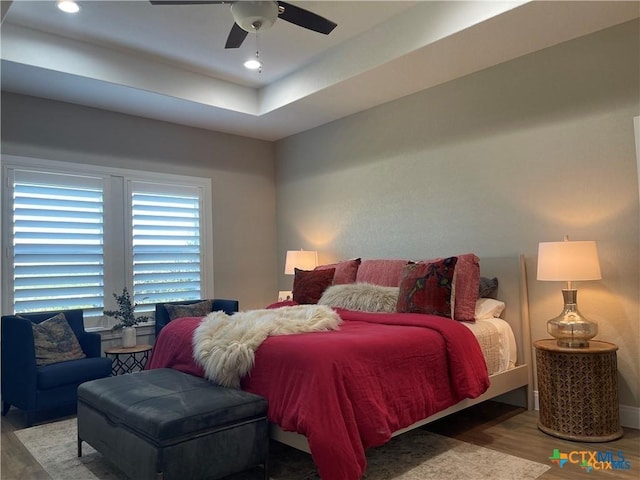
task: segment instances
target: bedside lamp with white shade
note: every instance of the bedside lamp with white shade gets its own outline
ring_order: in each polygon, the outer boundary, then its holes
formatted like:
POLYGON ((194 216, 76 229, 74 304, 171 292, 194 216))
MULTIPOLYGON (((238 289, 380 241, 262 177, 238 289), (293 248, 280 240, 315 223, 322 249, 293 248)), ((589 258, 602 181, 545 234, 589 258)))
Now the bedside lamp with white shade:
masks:
POLYGON ((564 302, 564 308, 560 315, 548 321, 547 330, 550 335, 557 339, 557 344, 562 347, 575 348, 588 348, 590 339, 597 335, 597 323, 586 319, 577 309, 577 290, 572 287, 572 281, 581 281, 598 280, 602 278, 599 263, 596 241, 569 241, 565 235, 565 240, 561 242, 539 242, 538 258, 537 279, 541 281, 567 281, 567 288, 562 290, 564 302))
POLYGON ((313 270, 317 265, 317 251, 289 250, 286 255, 285 268, 284 274, 293 275, 296 268, 302 270, 313 270))
MULTIPOLYGON (((290 250, 286 252, 285 268, 284 273, 287 275, 294 275, 296 268, 300 270, 313 270, 317 265, 317 251, 290 250)), ((291 291, 280 291, 278 297, 280 301, 291 300, 293 296, 291 291)))

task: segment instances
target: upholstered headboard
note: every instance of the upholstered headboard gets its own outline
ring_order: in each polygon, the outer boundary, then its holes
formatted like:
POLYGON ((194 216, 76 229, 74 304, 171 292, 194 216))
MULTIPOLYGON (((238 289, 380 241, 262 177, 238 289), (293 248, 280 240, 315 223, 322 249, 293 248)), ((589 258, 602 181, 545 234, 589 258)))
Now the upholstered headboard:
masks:
MULTIPOLYGON (((175 305, 190 305, 205 301, 200 299, 199 300, 181 301, 161 303, 156 304, 155 309, 155 331, 156 339, 159 334, 161 329, 171 321, 169 314, 165 306, 166 304, 175 305)), ((223 311, 228 314, 238 312, 239 308, 239 303, 237 300, 221 299, 213 299, 211 311, 223 311)))

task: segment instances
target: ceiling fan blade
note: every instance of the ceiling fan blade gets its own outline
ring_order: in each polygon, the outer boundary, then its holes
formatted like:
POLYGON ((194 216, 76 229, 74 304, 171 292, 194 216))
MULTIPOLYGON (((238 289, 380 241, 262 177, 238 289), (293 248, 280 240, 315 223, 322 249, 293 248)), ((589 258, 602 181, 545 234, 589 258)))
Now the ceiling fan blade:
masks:
POLYGON ((227 39, 225 46, 226 49, 233 48, 239 48, 242 44, 248 34, 249 33, 237 25, 235 22, 232 28, 227 39))
POLYGON ((278 1, 279 5, 284 8, 284 12, 279 15, 279 18, 304 28, 328 35, 337 25, 337 24, 329 20, 314 13, 283 1, 278 1))
POLYGON ((149 0, 152 5, 177 5, 212 4, 219 4, 232 3, 229 0, 225 1, 200 0, 199 0, 149 0))

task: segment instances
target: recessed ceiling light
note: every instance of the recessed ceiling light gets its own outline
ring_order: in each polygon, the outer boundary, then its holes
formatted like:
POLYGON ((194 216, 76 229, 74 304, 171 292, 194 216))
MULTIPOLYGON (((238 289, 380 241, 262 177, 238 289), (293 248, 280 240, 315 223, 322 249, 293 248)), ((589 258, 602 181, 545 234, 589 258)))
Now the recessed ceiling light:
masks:
POLYGON ((245 68, 253 70, 257 70, 261 68, 262 66, 261 62, 259 60, 255 59, 251 59, 244 62, 244 64, 245 68))
POLYGON ((66 13, 77 13, 80 9, 79 5, 74 1, 70 0, 58 0, 57 3, 57 7, 61 10, 66 13))

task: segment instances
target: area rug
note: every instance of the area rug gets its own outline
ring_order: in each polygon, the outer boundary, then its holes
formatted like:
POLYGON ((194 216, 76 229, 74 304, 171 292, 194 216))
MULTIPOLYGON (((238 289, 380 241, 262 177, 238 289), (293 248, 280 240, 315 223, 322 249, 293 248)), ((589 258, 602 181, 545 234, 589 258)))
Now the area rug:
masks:
MULTIPOLYGON (((445 480, 511 480, 515 478, 523 480, 534 480, 548 470, 550 466, 512 456, 429 432, 423 429, 416 429, 393 439, 384 446, 369 450, 367 454, 368 468, 364 480, 426 480, 430 479, 445 480)), ((126 476, 106 460, 88 444, 83 443, 83 457, 77 458, 76 427, 76 418, 55 422, 14 432, 19 439, 53 480, 127 480, 126 476)), ((318 475, 310 455, 272 441, 270 456, 270 477, 274 480, 319 480, 318 475)), ((259 469, 228 477, 228 480, 255 480, 263 478, 259 469)))

